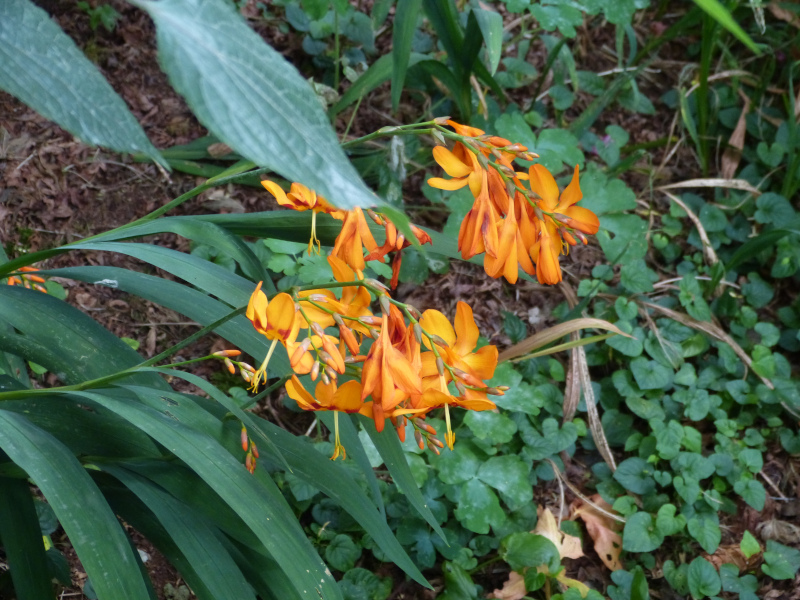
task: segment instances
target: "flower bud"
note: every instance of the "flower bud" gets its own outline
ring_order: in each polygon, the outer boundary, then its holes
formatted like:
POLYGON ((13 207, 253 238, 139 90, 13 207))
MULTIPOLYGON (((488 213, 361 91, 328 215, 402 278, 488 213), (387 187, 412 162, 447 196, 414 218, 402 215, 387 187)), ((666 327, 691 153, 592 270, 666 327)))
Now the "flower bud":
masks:
POLYGON ((308 296, 307 298, 315 302, 322 303, 327 303, 329 299, 326 295, 322 294, 315 293, 308 296))
POLYGON ((400 235, 397 235, 395 244, 394 244, 396 249, 399 250, 403 248, 405 243, 405 238, 403 234, 398 234, 400 235))
POLYGON ((378 288, 388 292, 389 288, 384 284, 374 279, 370 278, 365 278, 363 281, 366 285, 378 288))
POLYGON ((486 393, 490 395, 503 396, 505 392, 497 388, 493 387, 489 387, 484 390, 486 393))
POLYGON ((502 392, 505 392, 509 390, 510 388, 509 386, 505 385, 499 385, 501 386, 496 386, 496 389, 502 392))
POLYGON ((382 217, 376 213, 371 209, 367 209, 367 213, 368 215, 374 222, 380 226, 383 226, 384 224, 382 217))
POLYGON ((465 396, 466 392, 466 388, 465 387, 461 382, 456 380, 455 382, 455 386, 457 390, 461 396, 465 396))
POLYGON ((419 319, 421 316, 421 314, 417 308, 410 304, 406 304, 405 307, 409 314, 415 318, 415 319, 419 319))
POLYGON ((435 334, 433 334, 429 336, 430 340, 436 344, 445 347, 449 347, 448 343, 442 338, 435 334))
POLYGON ((432 135, 437 145, 445 146, 446 148, 447 144, 444 137, 440 131, 436 130, 432 131, 432 135))
POLYGON ((434 124, 441 126, 444 126, 448 124, 448 121, 452 118, 449 116, 445 116, 441 117, 438 117, 433 120, 434 124))
POLYGON ((252 453, 255 458, 259 458, 259 453, 255 443, 254 444, 251 440, 251 445, 250 443, 252 453))
POLYGON ((242 449, 246 452, 248 451, 248 443, 249 441, 246 428, 242 426, 240 437, 242 449))
POLYGON ((330 380, 336 381, 338 379, 338 375, 336 371, 328 366, 326 365, 323 370, 323 373, 328 376, 330 380))
POLYGON ((316 322, 312 322, 314 323, 311 323, 311 327, 315 334, 319 336, 324 339, 324 331, 320 325, 316 322))
POLYGON ((319 361, 315 361, 314 365, 312 367, 310 374, 312 381, 316 381, 316 380, 319 375, 320 369, 320 365, 319 361))
POLYGON ((383 313, 388 315, 391 311, 391 303, 389 297, 385 295, 381 295, 379 299, 380 306, 383 313))
POLYGON ((224 350, 212 353, 214 356, 225 357, 236 357, 241 355, 241 351, 234 349, 227 349, 229 350, 224 350))
POLYGON ((424 450, 425 445, 422 433, 418 430, 415 430, 414 434, 415 440, 420 450, 424 450))
POLYGON ((439 375, 440 376, 444 376, 445 372, 444 363, 441 357, 437 357, 435 362, 436 362, 437 371, 439 375))
MULTIPOLYGON (((436 455, 440 455, 440 451, 438 447, 437 447, 432 443, 431 439, 428 439, 428 443, 427 443, 429 450, 433 451, 436 455)), ((434 440, 437 438, 433 438, 434 440)))
POLYGON ((227 369, 231 375, 235 375, 236 371, 235 367, 228 357, 224 358, 224 363, 227 368, 227 369))
POLYGON ((327 370, 323 370, 322 374, 321 372, 321 377, 322 381, 325 385, 329 385, 330 383, 330 379, 327 374, 327 370))
POLYGON ((422 343, 422 329, 419 323, 415 323, 413 326, 413 330, 416 341, 420 344, 422 343))

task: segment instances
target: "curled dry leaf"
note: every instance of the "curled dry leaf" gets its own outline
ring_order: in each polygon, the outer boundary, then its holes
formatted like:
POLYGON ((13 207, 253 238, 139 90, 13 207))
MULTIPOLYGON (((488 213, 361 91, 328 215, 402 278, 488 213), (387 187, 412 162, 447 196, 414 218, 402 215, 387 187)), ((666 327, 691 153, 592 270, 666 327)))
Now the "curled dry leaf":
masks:
MULTIPOLYGON (((595 550, 602 561, 610 570, 614 571, 622 568, 620 557, 622 546, 622 539, 619 533, 621 524, 608 516, 601 513, 591 505, 579 498, 574 501, 570 507, 571 518, 578 518, 582 519, 590 536, 594 543, 595 550)), ((598 495, 594 495, 589 500, 611 513, 613 508, 598 495)))
POLYGON ((744 102, 743 108, 736 126, 728 141, 728 145, 723 154, 721 161, 721 174, 724 179, 732 179, 739 165, 743 151, 746 132, 746 118, 750 108, 750 101, 749 97, 743 94, 744 102))
POLYGON ((550 509, 538 507, 539 519, 533 533, 548 538, 557 548, 562 559, 565 558, 571 558, 575 559, 584 556, 580 538, 565 533, 560 530, 554 516, 550 509))
POLYGON ((526 594, 526 589, 524 581, 524 577, 515 571, 509 572, 509 579, 503 585, 502 589, 495 589, 487 598, 498 600, 521 600, 526 594))

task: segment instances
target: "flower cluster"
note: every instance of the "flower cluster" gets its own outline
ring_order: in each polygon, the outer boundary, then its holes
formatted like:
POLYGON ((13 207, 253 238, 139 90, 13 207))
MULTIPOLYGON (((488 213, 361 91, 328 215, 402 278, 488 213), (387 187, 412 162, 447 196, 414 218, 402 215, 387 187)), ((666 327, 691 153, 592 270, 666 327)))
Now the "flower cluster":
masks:
POLYGON ((511 283, 516 283, 520 269, 531 276, 535 275, 540 283, 555 284, 562 280, 558 256, 580 241, 587 243, 586 234, 595 234, 599 228, 599 219, 590 210, 576 205, 582 198, 579 182, 579 171, 576 165, 571 182, 561 194, 551 173, 540 164, 532 164, 527 173, 515 171, 513 161, 517 159, 532 161, 537 157, 524 146, 496 136, 486 135, 482 130, 462 125, 448 119, 446 123, 453 128, 458 139, 452 150, 438 145, 433 151, 434 159, 452 179, 432 178, 427 182, 438 189, 453 190, 468 186, 476 201, 462 223, 459 233, 458 248, 465 260, 484 252, 484 267, 488 275, 495 278, 503 276, 511 283))
POLYGON ((7 284, 12 286, 19 285, 29 289, 33 289, 47 294, 46 288, 40 284, 45 284, 45 278, 34 274, 39 270, 33 267, 25 266, 19 269, 20 273, 8 278, 7 284))
POLYGON ((293 373, 286 385, 287 394, 305 411, 336 411, 335 458, 346 455, 338 436, 338 412, 359 413, 373 420, 378 431, 382 431, 388 419, 404 439, 407 419, 411 419, 419 447, 427 446, 437 452, 444 444, 434 437, 437 432, 423 421, 426 414, 437 408, 444 408, 447 422, 445 441, 451 448, 455 437, 451 429, 449 410, 450 406, 476 410, 492 409, 496 406, 487 396, 503 394, 503 390, 489 387, 484 381, 493 377, 499 354, 494 346, 485 346, 476 351, 479 334, 469 306, 459 301, 454 326, 440 311, 428 310, 421 314, 411 306, 393 299, 385 286, 356 272, 342 258, 330 254, 328 260, 337 283, 316 289, 292 289, 290 293, 279 293, 268 299, 259 285, 251 297, 245 314, 257 330, 273 342, 261 367, 252 375, 245 370, 254 390, 267 379, 267 366, 278 341, 285 347, 293 373), (297 376, 308 375, 317 384, 312 395, 297 376), (374 296, 378 298, 380 313, 374 315, 370 307, 374 296), (362 349, 367 338, 373 339, 370 347, 362 349), (333 289, 342 289, 338 296, 333 289))
MULTIPOLYGON (((316 215, 320 212, 327 213, 332 217, 343 222, 342 229, 335 242, 331 255, 342 260, 359 274, 366 268, 366 261, 374 260, 382 262, 390 252, 395 252, 392 262, 392 272, 391 287, 396 289, 402 260, 402 250, 412 244, 402 233, 398 233, 396 226, 384 215, 368 210, 367 213, 374 222, 385 228, 385 243, 378 247, 362 209, 358 207, 350 211, 338 210, 323 198, 299 183, 292 183, 289 194, 285 193, 279 185, 271 181, 262 181, 262 185, 273 194, 279 204, 300 211, 312 210, 312 230, 308 248, 309 255, 313 251, 320 252, 320 243, 316 235, 316 215), (364 257, 364 248, 368 255, 364 257)), ((411 230, 420 244, 432 243, 429 235, 418 227, 411 225, 411 230)))

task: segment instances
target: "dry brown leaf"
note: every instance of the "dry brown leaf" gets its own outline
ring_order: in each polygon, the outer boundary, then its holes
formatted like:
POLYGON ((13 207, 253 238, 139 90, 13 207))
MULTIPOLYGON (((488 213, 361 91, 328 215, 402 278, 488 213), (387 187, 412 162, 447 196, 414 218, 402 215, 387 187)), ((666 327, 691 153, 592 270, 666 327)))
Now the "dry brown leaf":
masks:
POLYGON ((526 590, 524 581, 524 577, 515 571, 511 571, 509 574, 509 578, 503 585, 502 589, 496 589, 487 597, 491 599, 502 600, 519 600, 526 595, 526 590))
POLYGON ((736 565, 742 573, 752 570, 762 563, 762 556, 759 552, 748 559, 742 552, 741 548, 737 543, 725 546, 719 546, 712 556, 705 554, 704 558, 713 564, 718 571, 722 564, 728 563, 736 565))
POLYGON ((744 95, 744 106, 736 126, 728 141, 728 146, 724 152, 721 161, 721 174, 724 179, 732 179, 740 162, 744 145, 746 130, 746 117, 749 112, 750 106, 750 100, 748 96, 744 95))
MULTIPOLYGON (((582 519, 590 536, 594 543, 595 550, 602 561, 610 570, 614 571, 622 568, 620 557, 622 546, 622 539, 619 533, 621 526, 619 522, 600 512, 591 505, 578 498, 571 505, 571 518, 578 518, 582 519)), ((612 511, 611 506, 602 499, 599 494, 589 498, 590 501, 608 511, 612 511)))
POLYGON ((781 7, 777 3, 773 2, 768 7, 771 13, 777 18, 787 22, 800 29, 800 17, 796 14, 788 10, 781 7))
POLYGON ((538 349, 575 331, 588 328, 603 329, 627 337, 631 337, 609 322, 601 319, 591 318, 578 318, 548 328, 533 335, 501 352, 498 359, 501 362, 519 357, 538 349))
POLYGON ((551 541, 557 548, 560 554, 561 558, 571 558, 575 559, 584 556, 581 546, 581 542, 580 538, 564 533, 560 530, 554 516, 550 510, 539 507, 538 513, 539 517, 536 527, 532 533, 545 537, 551 541))

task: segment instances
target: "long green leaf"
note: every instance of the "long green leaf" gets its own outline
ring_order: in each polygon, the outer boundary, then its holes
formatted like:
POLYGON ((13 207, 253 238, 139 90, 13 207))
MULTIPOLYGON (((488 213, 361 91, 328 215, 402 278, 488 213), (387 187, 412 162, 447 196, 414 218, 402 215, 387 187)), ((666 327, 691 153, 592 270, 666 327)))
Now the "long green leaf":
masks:
POLYGON ((388 435, 383 432, 378 433, 372 420, 365 417, 360 417, 360 422, 369 435, 384 461, 394 481, 402 491, 411 504, 441 538, 446 541, 444 533, 428 507, 413 477, 405 457, 404 451, 399 441, 395 435, 388 435))
POLYGON ((753 41, 750 37, 733 18, 728 9, 717 0, 694 0, 697 5, 711 16, 751 50, 756 55, 761 55, 761 50, 753 41))
POLYGON ((97 487, 81 465, 67 448, 48 434, 30 423, 23 416, 0 409, 0 448, 18 465, 25 470, 47 499, 75 549, 101 600, 149 600, 148 589, 139 571, 138 564, 125 533, 97 487))
POLYGON ((189 217, 168 217, 120 230, 113 230, 92 239, 94 243, 124 240, 167 232, 174 233, 190 240, 211 246, 225 253, 239 263, 245 273, 255 281, 264 281, 269 280, 260 261, 240 238, 217 226, 212 223, 202 221, 189 217))
POLYGON ((502 53, 503 31, 503 23, 502 16, 498 13, 488 8, 476 7, 472 11, 476 18, 482 34, 484 42, 486 46, 490 75, 494 75, 498 67, 502 53))
POLYGON ((203 581, 150 509, 126 488, 110 476, 101 472, 95 479, 109 504, 120 517, 148 539, 165 557, 177 570, 199 600, 217 600, 206 587, 203 581))
POLYGON ((53 594, 42 535, 30 488, 26 480, 20 479, 0 478, 0 538, 2 542, 15 591, 18 600, 39 600, 52 598, 53 594))
POLYGON ((148 480, 122 468, 106 463, 101 468, 115 477, 144 502, 156 517, 202 581, 213 598, 233 598, 244 600, 251 598, 255 600, 255 596, 236 564, 221 544, 204 518, 160 488, 148 480))
POLYGON ((27 0, 3 0, 0 4, 0 88, 13 95, 85 142, 107 147, 119 152, 132 153, 142 152, 168 169, 167 163, 150 142, 142 129, 121 98, 75 44, 42 9, 27 0))
POLYGON ((222 0, 169 0, 153 1, 135 0, 135 4, 149 13, 156 25, 160 62, 175 89, 185 98, 199 120, 216 136, 244 157, 261 166, 270 167, 289 180, 302 182, 342 208, 364 207, 381 204, 381 200, 365 186, 339 146, 336 135, 312 89, 295 68, 251 30, 229 2, 222 0))
POLYGON ((392 110, 397 111, 411 54, 411 49, 415 30, 422 4, 422 0, 398 0, 395 11, 395 16, 392 37, 392 51, 391 90, 392 110))
MULTIPOLYGON (((15 334, 4 327, 0 327, 0 346, 48 368, 67 384, 74 384, 116 373, 141 362, 142 358, 126 344, 79 310, 64 302, 43 293, 15 286, 0 286, 0 324, 7 324, 19 331, 22 335, 15 334)), ((170 389, 168 385, 158 376, 150 374, 132 375, 128 382, 170 389)))
MULTIPOLYGON (((230 311, 230 306, 236 304, 238 300, 243 306, 247 301, 244 290, 237 290, 225 281, 218 281, 210 292, 219 294, 226 300, 230 301, 230 305, 209 297, 201 292, 178 283, 154 276, 114 267, 75 267, 44 272, 76 280, 90 282, 106 282, 117 289, 131 293, 176 311, 203 325, 208 325, 227 315, 230 311)), ((261 360, 268 350, 268 344, 263 336, 257 333, 250 322, 246 318, 239 316, 225 323, 215 330, 217 334, 257 360, 261 360)), ((289 371, 288 357, 282 351, 274 354, 271 360, 272 372, 282 373, 289 371)))
POLYGON ((70 394, 78 398, 87 398, 115 412, 141 429, 166 447, 182 460, 217 492, 224 501, 237 513, 269 551, 272 556, 287 574, 302 598, 318 599, 321 594, 324 598, 339 599, 341 595, 338 587, 306 538, 295 517, 278 489, 268 477, 255 478, 215 440, 146 406, 122 401, 102 394, 83 392, 70 394))
MULTIPOLYGON (((121 457, 141 456, 160 457, 162 453, 151 439, 139 430, 102 407, 95 407, 91 412, 71 403, 64 402, 61 397, 48 395, 18 400, 10 400, 2 402, 2 409, 14 412, 24 416, 34 425, 46 431, 70 449, 73 454, 88 456, 121 457)), ((153 390, 158 393, 164 393, 164 389, 153 390)))
POLYGON ((762 250, 769 247, 773 247, 779 240, 788 235, 800 236, 800 219, 786 224, 782 227, 761 232, 758 236, 750 239, 739 247, 725 266, 728 271, 733 270, 741 264, 748 260, 753 258, 762 250))

